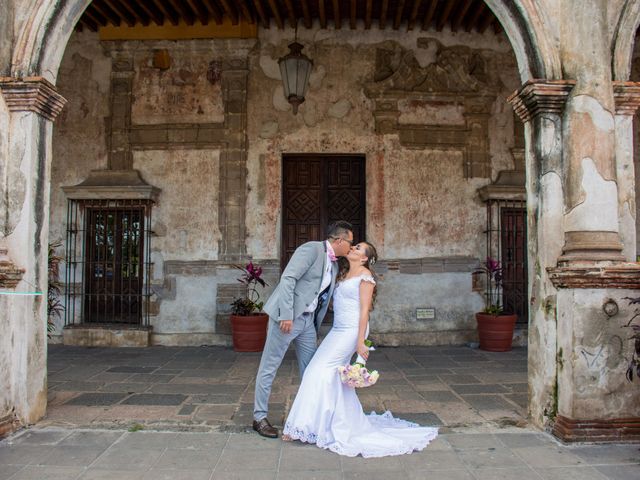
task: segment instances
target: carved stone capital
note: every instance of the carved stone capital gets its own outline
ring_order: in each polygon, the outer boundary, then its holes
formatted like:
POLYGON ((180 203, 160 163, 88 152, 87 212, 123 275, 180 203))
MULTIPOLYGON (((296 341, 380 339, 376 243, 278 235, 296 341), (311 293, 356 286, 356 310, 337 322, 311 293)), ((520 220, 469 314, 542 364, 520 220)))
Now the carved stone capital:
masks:
POLYGON ((5 249, 0 249, 0 288, 13 289, 19 284, 25 271, 15 266, 8 256, 8 251, 5 249))
POLYGON ((551 280, 556 288, 582 289, 589 288, 597 288, 640 289, 640 264, 632 263, 617 263, 613 262, 609 265, 599 265, 595 262, 591 263, 585 263, 576 265, 548 268, 547 271, 551 280))
POLYGON ((524 123, 542 114, 549 113, 559 115, 563 112, 567 98, 575 84, 573 80, 538 80, 529 80, 518 90, 511 95, 507 100, 513 107, 516 113, 524 123))
POLYGON ((615 81, 613 84, 613 88, 615 104, 615 113, 618 115, 628 115, 633 116, 640 105, 640 82, 629 82, 615 81))
POLYGON ((9 111, 28 111, 36 113, 48 120, 54 121, 66 103, 66 99, 57 92, 55 86, 42 77, 27 77, 23 78, 5 77, 0 77, 0 87, 9 111))

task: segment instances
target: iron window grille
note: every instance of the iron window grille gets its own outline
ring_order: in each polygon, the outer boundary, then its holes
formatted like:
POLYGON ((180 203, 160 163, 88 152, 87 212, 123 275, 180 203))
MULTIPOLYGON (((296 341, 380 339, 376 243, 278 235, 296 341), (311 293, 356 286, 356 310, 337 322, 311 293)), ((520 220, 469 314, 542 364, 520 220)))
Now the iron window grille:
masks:
POLYGON ((65 325, 80 323, 134 325, 149 326, 151 287, 151 273, 150 250, 152 200, 146 199, 117 200, 99 199, 70 199, 68 203, 67 218, 65 285, 65 325))
MULTIPOLYGON (((518 315, 518 324, 528 324, 528 270, 527 223, 526 202, 522 200, 488 199, 486 203, 487 214, 486 235, 487 256, 499 261, 502 269, 502 279, 497 295, 505 313, 514 313, 518 315)), ((487 275, 486 282, 490 281, 487 275)))

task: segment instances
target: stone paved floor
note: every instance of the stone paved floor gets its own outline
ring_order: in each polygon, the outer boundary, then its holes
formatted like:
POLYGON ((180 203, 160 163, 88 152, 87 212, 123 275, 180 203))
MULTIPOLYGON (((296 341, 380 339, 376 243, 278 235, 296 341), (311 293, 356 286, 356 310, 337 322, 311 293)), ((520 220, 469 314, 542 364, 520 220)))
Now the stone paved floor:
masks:
POLYGON ((200 480, 327 479, 380 479, 495 480, 564 480, 569 479, 592 480, 618 479, 635 480, 640 479, 639 445, 587 445, 561 446, 546 434, 523 431, 516 433, 444 433, 424 450, 409 455, 376 459, 348 458, 299 442, 287 443, 246 433, 129 432, 125 431, 48 428, 24 430, 0 442, 0 480, 107 480, 200 480))
MULTIPOLYGON (((52 345, 49 349, 49 401, 47 415, 39 426, 95 428, 138 428, 138 424, 147 429, 238 432, 250 429, 255 375, 261 354, 234 353, 232 349, 221 347, 154 347, 143 349, 82 348, 52 345)), ((359 392, 365 411, 391 411, 401 417, 427 425, 443 426, 447 429, 468 428, 503 428, 507 426, 526 427, 527 380, 526 349, 518 348, 510 352, 491 353, 465 347, 408 347, 404 348, 381 348, 371 354, 370 367, 380 370, 381 378, 376 386, 359 392)), ((276 378, 271 401, 270 420, 277 426, 281 425, 294 397, 299 383, 294 353, 289 352, 276 378)))

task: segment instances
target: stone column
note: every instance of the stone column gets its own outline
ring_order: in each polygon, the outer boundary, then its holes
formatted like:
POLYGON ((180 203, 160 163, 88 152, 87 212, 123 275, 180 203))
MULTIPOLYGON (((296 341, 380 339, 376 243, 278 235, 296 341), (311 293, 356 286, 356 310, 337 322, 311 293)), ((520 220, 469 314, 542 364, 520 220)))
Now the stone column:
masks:
POLYGON ((623 245, 623 256, 627 262, 636 262, 636 210, 633 126, 634 116, 640 104, 640 82, 613 82, 615 106, 615 137, 616 145, 615 154, 616 176, 618 188, 618 208, 620 237, 623 245))
POLYGON ((67 101, 56 92, 54 86, 41 77, 15 78, 1 77, 0 87, 8 112, 8 157, 1 159, 6 166, 6 187, 9 200, 3 207, 0 239, 10 262, 24 272, 12 293, 30 293, 26 295, 3 295, 0 301, 0 312, 11 312, 0 323, 0 348, 2 359, 0 365, 1 391, 0 396, 3 406, 8 404, 21 424, 33 423, 44 415, 47 397, 46 366, 47 271, 52 123, 67 101))
POLYGON ((528 82, 509 98, 516 112, 524 123, 526 143, 525 158, 527 174, 526 181, 528 220, 528 277, 530 303, 528 336, 529 342, 528 376, 529 380, 529 410, 532 421, 541 428, 556 411, 557 372, 556 367, 556 290, 547 273, 547 268, 555 265, 562 252, 563 240, 562 134, 562 115, 565 103, 574 84, 570 81, 551 81, 539 80, 528 82))
POLYGON ((560 15, 561 26, 560 51, 565 78, 572 78, 577 81, 568 99, 563 119, 563 184, 565 192, 565 242, 560 262, 573 263, 600 261, 624 261, 618 223, 618 195, 616 182, 614 101, 611 77, 611 55, 607 19, 607 2, 603 0, 569 0, 561 2, 560 15))
MULTIPOLYGON (((584 119, 574 106, 573 115, 563 114, 563 105, 571 96, 573 81, 534 81, 526 84, 509 99, 525 124, 527 176, 527 189, 530 301, 529 350, 529 372, 530 414, 534 423, 542 427, 552 422, 554 434, 568 441, 632 439, 640 427, 639 406, 635 386, 625 381, 624 372, 632 346, 623 327, 633 313, 624 297, 636 297, 640 288, 640 267, 636 264, 612 261, 622 251, 610 248, 618 226, 618 188, 597 183, 598 176, 594 161, 580 171, 565 163, 572 158, 566 151, 584 151, 585 145, 568 146, 567 142, 579 143, 573 131, 562 123, 576 121, 587 145, 594 145, 592 139, 603 133, 585 131, 592 118, 584 119), (588 192, 602 200, 591 205, 590 211, 575 215, 576 208, 571 209, 570 186, 572 175, 591 175, 592 183, 586 185, 588 192), (580 225, 587 228, 590 222, 610 222, 609 237, 600 230, 574 230, 575 235, 565 235, 567 229, 580 225), (571 248, 573 240, 582 240, 581 248, 571 248), (573 221, 566 220, 573 214, 573 221)), ((618 110, 632 108, 620 99, 618 110)), ((618 161, 623 165, 629 160, 623 158, 618 161)))

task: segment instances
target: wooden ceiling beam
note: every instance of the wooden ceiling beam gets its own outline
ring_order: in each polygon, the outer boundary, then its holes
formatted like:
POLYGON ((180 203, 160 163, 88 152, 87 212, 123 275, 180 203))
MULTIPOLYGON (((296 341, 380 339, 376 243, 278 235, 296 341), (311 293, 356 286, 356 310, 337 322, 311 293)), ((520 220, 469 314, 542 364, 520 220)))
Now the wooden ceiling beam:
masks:
POLYGON ((255 23, 255 20, 246 2, 246 0, 237 0, 240 5, 240 11, 243 17, 248 23, 253 24, 255 23))
POLYGON ((414 0, 414 2, 410 16, 408 20, 407 31, 413 30, 413 28, 414 28, 418 13, 420 6, 421 6, 422 0, 414 0))
POLYGON ((285 0, 285 4, 289 21, 290 27, 295 29, 297 25, 297 20, 294 8, 292 2, 292 0, 285 0))
POLYGON ((174 9, 179 13, 186 24, 190 26, 195 23, 195 13, 181 0, 169 0, 169 2, 174 9))
POLYGON ((123 5, 135 14, 137 19, 139 19, 143 26, 148 26, 151 20, 160 26, 164 23, 164 17, 161 11, 154 5, 151 8, 145 1, 135 2, 131 2, 124 0, 123 5))
POLYGON ((276 0, 268 0, 269 5, 273 15, 275 22, 279 29, 284 29, 284 24, 277 4, 276 0))
POLYGON ((133 14, 118 0, 102 0, 106 5, 119 14, 128 26, 133 27, 137 20, 134 14, 133 14))
POLYGON ((398 30, 403 18, 403 13, 405 4, 405 0, 399 0, 397 6, 396 14, 394 19, 393 28, 396 30, 398 30))
POLYGON ((92 20, 87 16, 83 14, 78 24, 80 27, 85 26, 91 31, 96 32, 98 29, 98 25, 92 20))
POLYGON ((92 4, 88 6, 83 15, 87 15, 93 22, 100 26, 106 26, 108 22, 106 18, 96 11, 92 4))
POLYGON ((326 29, 327 25, 327 20, 325 6, 324 0, 318 0, 318 8, 320 24, 321 28, 326 29))
POLYGON ((208 25, 209 21, 209 10, 202 4, 201 0, 186 0, 189 6, 196 14, 198 19, 202 25, 208 25))
POLYGON ((212 0, 205 0, 204 5, 208 11, 211 17, 213 18, 217 25, 221 25, 223 21, 223 15, 216 3, 212 0))
POLYGON ((263 27, 268 29, 270 26, 269 17, 267 16, 263 6, 261 0, 253 0, 259 17, 260 17, 263 27))
POLYGON ((483 13, 486 7, 486 5, 483 0, 478 3, 476 1, 474 5, 475 9, 473 13, 466 23, 465 26, 465 31, 470 33, 474 26, 476 26, 479 19, 483 13))
POLYGON ((490 10, 488 10, 479 25, 478 30, 479 33, 482 34, 484 33, 494 20, 495 18, 493 14, 490 10))
POLYGON ((441 15, 437 22, 436 29, 438 32, 442 31, 446 23, 449 19, 454 6, 455 6, 456 0, 448 0, 447 4, 444 7, 441 15))
POLYGON ((388 10, 388 0, 383 0, 382 2, 379 21, 379 28, 381 29, 385 29, 386 27, 387 16, 388 10))
POLYGON ((366 6, 365 17, 365 29, 370 29, 372 24, 372 0, 367 0, 366 6))
POLYGON ((466 0, 459 11, 458 10, 457 15, 452 22, 451 28, 452 32, 457 32, 465 17, 470 7, 474 0, 466 0))
POLYGON ((239 21, 239 17, 236 11, 231 4, 232 3, 228 0, 220 0, 221 5, 222 3, 223 8, 227 15, 230 19, 233 25, 237 25, 239 21))
POLYGON ((166 6, 162 0, 151 0, 144 2, 128 2, 131 6, 138 5, 150 16, 153 21, 160 25, 164 24, 164 18, 168 19, 171 25, 177 25, 180 20, 176 11, 166 6))
POLYGON ((357 27, 357 0, 350 0, 350 29, 354 31, 357 27))
POLYGON ((422 30, 426 30, 429 28, 434 17, 434 14, 437 6, 438 0, 430 0, 430 4, 427 8, 424 19, 423 18, 422 30))
POLYGON ((341 29, 341 16, 340 9, 339 0, 333 0, 333 11, 334 25, 337 30, 341 29))
POLYGON ((94 0, 91 5, 94 8, 107 19, 109 23, 116 26, 120 26, 121 22, 121 17, 118 13, 114 11, 107 5, 103 3, 98 0, 94 0))
POLYGON ((307 0, 301 0, 301 3, 303 12, 304 24, 307 29, 311 29, 313 24, 312 19, 310 13, 309 6, 307 0))

